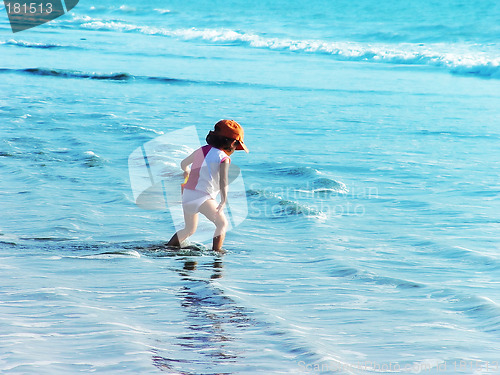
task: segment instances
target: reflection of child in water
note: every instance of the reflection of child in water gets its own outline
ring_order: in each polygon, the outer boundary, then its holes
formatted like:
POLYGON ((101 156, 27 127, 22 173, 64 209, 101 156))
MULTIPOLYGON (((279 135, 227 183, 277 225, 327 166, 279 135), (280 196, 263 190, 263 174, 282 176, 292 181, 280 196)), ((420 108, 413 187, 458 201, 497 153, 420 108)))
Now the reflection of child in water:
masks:
POLYGON ((248 154, 248 150, 243 141, 243 128, 234 120, 221 120, 215 124, 214 131, 210 131, 206 138, 207 145, 199 148, 181 162, 181 167, 184 172, 185 182, 183 186, 182 200, 184 215, 185 227, 172 236, 166 246, 177 246, 196 231, 198 223, 198 213, 200 212, 216 225, 213 241, 213 250, 221 251, 228 223, 224 213, 223 208, 227 201, 228 175, 231 154, 236 150, 245 150, 248 154), (220 190, 221 200, 218 205, 215 199, 220 190))

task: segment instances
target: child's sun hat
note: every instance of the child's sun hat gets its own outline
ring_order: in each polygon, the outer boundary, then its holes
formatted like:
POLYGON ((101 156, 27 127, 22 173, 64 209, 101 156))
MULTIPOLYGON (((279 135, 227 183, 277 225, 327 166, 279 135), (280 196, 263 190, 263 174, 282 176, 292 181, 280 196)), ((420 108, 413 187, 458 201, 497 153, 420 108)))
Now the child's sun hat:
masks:
POLYGON ((214 133, 221 136, 237 140, 238 144, 235 150, 243 150, 248 153, 249 151, 243 141, 244 133, 243 129, 240 124, 233 120, 224 119, 216 123, 214 129, 214 133))

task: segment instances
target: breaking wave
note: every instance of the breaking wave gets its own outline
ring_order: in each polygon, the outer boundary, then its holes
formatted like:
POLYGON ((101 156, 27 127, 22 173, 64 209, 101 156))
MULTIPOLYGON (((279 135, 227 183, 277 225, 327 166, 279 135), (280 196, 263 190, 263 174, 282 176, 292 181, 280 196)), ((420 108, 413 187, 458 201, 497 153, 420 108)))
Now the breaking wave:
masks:
POLYGON ((345 41, 305 40, 262 36, 255 33, 249 33, 226 29, 198 29, 194 28, 176 29, 135 25, 121 21, 110 21, 95 19, 88 17, 81 17, 74 20, 79 23, 79 27, 86 29, 123 32, 132 32, 144 34, 178 38, 186 40, 201 40, 212 43, 223 43, 265 49, 300 53, 319 54, 331 56, 338 60, 351 61, 361 61, 378 63, 414 65, 425 65, 443 68, 454 74, 467 75, 500 79, 500 57, 489 54, 483 51, 474 51, 474 46, 465 45, 452 45, 441 43, 426 44, 422 43, 364 43, 345 41))
POLYGON ((10 39, 11 40, 4 41, 0 41, 0 45, 14 46, 19 47, 27 48, 44 49, 50 49, 71 48, 76 48, 76 47, 50 43, 43 43, 31 42, 22 40, 18 40, 10 39))
POLYGON ((310 218, 314 218, 322 220, 326 220, 328 215, 316 207, 312 205, 300 202, 293 199, 288 199, 280 194, 261 189, 248 189, 246 193, 251 201, 259 201, 264 204, 255 207, 260 215, 263 209, 268 216, 275 218, 293 216, 304 216, 310 218))
POLYGON ((36 68, 28 68, 26 69, 0 69, 0 73, 15 73, 64 78, 78 78, 99 80, 122 81, 144 80, 148 80, 162 82, 190 82, 192 81, 163 77, 153 77, 135 76, 125 72, 110 73, 88 72, 83 72, 74 70, 64 69, 36 68))

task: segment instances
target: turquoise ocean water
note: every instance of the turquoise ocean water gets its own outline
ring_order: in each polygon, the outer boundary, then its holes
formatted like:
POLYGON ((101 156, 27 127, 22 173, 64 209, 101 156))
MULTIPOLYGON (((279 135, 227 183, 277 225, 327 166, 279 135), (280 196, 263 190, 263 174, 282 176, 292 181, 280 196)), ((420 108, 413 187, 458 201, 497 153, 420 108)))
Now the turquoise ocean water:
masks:
POLYGON ((120 374, 284 374, 297 373, 378 374, 382 373, 461 374, 500 373, 500 190, 499 179, 500 163, 500 5, 495 1, 273 1, 186 2, 182 1, 104 2, 81 1, 70 13, 45 25, 13 35, 4 7, 0 8, 0 355, 1 374, 62 374, 85 373, 120 374), (129 177, 128 157, 135 149, 157 137, 194 124, 202 138, 220 118, 232 118, 243 124, 250 154, 236 153, 231 161, 242 170, 249 213, 245 221, 227 235, 225 256, 217 256, 201 245, 177 254, 163 248, 175 229, 168 211, 146 211, 135 204, 129 177))

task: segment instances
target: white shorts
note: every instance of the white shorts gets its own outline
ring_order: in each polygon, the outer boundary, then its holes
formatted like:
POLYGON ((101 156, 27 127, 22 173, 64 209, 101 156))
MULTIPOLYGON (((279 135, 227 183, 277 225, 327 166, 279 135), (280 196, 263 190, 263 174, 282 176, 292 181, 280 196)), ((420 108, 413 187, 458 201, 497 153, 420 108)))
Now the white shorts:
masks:
POLYGON ((182 201, 184 212, 191 214, 195 214, 199 212, 199 207, 209 199, 213 199, 210 195, 205 192, 203 192, 196 190, 188 189, 184 189, 182 196, 182 201))

